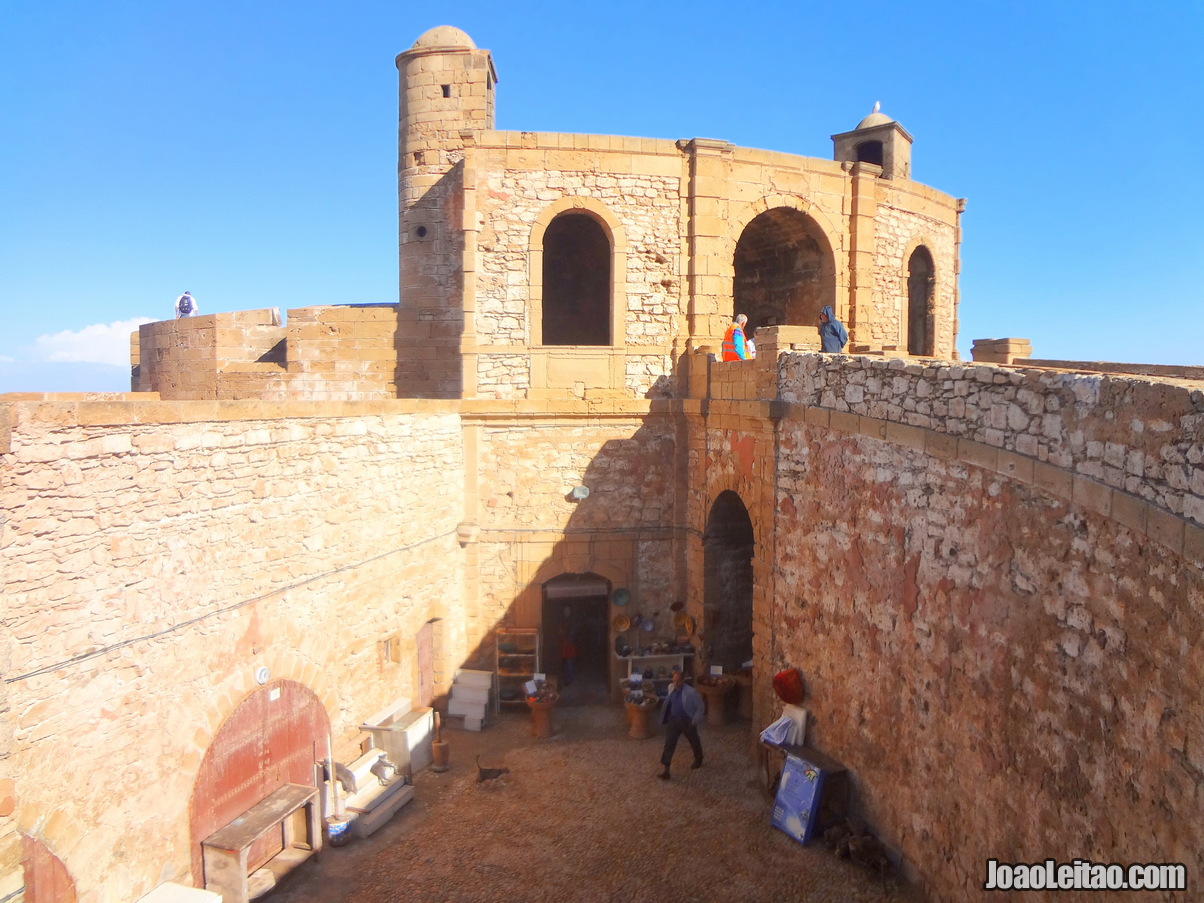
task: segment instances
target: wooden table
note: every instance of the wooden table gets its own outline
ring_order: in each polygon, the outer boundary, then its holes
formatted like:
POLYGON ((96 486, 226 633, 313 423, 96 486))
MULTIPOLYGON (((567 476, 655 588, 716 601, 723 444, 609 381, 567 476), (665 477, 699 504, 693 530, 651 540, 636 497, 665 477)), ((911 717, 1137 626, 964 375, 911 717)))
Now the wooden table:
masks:
POLYGON ((240 816, 202 841, 205 889, 222 894, 223 903, 246 903, 260 892, 273 886, 278 879, 321 849, 322 837, 317 788, 286 783, 240 816), (252 859, 252 847, 276 851, 265 862, 257 862, 252 859), (297 832, 294 814, 304 808, 304 832, 297 832), (252 882, 250 876, 258 871, 267 871, 258 882, 252 882), (252 883, 263 885, 253 890, 252 883))

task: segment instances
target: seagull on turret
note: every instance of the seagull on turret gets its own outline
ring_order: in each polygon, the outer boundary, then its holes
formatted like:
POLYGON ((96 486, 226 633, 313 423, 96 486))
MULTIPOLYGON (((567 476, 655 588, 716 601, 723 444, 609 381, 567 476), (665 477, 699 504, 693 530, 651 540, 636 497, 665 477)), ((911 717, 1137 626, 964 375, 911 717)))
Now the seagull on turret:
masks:
POLYGON ((873 106, 871 113, 874 114, 878 113, 880 110, 880 102, 876 101, 873 106))

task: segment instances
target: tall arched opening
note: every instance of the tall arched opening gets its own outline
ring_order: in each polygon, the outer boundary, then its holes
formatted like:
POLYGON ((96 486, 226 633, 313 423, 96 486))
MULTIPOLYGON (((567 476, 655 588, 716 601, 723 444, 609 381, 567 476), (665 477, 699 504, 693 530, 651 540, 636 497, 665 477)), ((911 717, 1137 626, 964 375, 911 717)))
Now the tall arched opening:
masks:
POLYGON ((935 281, 933 259, 928 249, 921 245, 914 250, 908 261, 907 292, 908 302, 908 323, 907 346, 909 355, 927 357, 934 355, 933 332, 934 308, 933 302, 935 281))
POLYGON ((542 276, 542 344, 599 346, 611 344, 611 243, 604 226, 588 213, 568 212, 555 216, 543 235, 542 276))
POLYGON ((779 207, 762 212, 745 227, 737 244, 734 256, 733 314, 746 313, 751 327, 771 325, 817 325, 819 312, 824 305, 835 305, 835 267, 833 255, 827 239, 819 225, 805 213, 788 207, 779 207))
POLYGON ((747 508, 736 493, 730 490, 719 493, 709 513, 704 537, 704 621, 703 630, 705 665, 723 665, 725 673, 735 671, 752 658, 753 568, 754 534, 747 508))
POLYGON ((609 580, 594 573, 565 573, 543 584, 542 627, 545 672, 557 676, 561 689, 561 705, 604 703, 608 699, 610 676, 610 651, 608 647, 608 613, 610 586, 609 580), (577 657, 570 669, 565 659, 566 641, 577 651, 577 657))
MULTIPOLYGON (((326 756, 330 727, 329 717, 317 696, 304 685, 287 679, 266 683, 242 701, 219 728, 200 765, 190 805, 192 873, 197 887, 204 886, 201 842, 286 783, 315 786, 315 764, 326 756)), ((250 848, 249 869, 253 871, 280 851, 279 835, 271 832, 250 848)))

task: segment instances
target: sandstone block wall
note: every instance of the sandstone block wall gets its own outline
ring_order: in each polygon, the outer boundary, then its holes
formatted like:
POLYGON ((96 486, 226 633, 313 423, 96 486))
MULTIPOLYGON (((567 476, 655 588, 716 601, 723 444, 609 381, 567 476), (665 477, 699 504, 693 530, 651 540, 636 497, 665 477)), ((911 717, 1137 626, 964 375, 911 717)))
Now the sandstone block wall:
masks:
POLYGON ((287 325, 277 325, 278 312, 270 309, 219 314, 143 325, 134 344, 135 391, 156 392, 165 400, 363 401, 460 395, 459 318, 430 310, 387 304, 317 306, 288 311, 287 325))
MULTIPOLYGON (((493 655, 487 631, 500 622, 522 626, 539 626, 543 583, 562 574, 592 572, 632 591, 634 604, 666 608, 679 586, 674 529, 677 491, 675 426, 671 418, 646 412, 643 417, 616 413, 606 417, 521 418, 473 423, 471 445, 477 448, 476 473, 468 478, 478 486, 477 518, 480 528, 478 547, 483 653, 487 661, 493 655), (577 502, 568 497, 573 486, 589 487, 589 498, 577 502)), ((605 637, 608 651, 614 637, 605 637)))
POLYGON ((441 617, 444 658, 458 666, 466 643, 461 602, 463 555, 454 533, 463 507, 462 435, 457 415, 418 403, 336 405, 126 402, 117 404, 13 404, 2 407, 11 427, 2 453, 3 589, 4 732, 0 736, 0 761, 14 786, 15 808, 0 817, 0 833, 21 832, 41 840, 69 868, 81 900, 132 900, 166 877, 189 883, 188 803, 200 761, 222 721, 256 686, 252 675, 258 666, 308 687, 323 701, 344 758, 358 748, 360 722, 383 705, 415 693, 414 638, 428 620, 441 617), (380 645, 387 636, 401 641, 400 663, 381 657, 380 645))

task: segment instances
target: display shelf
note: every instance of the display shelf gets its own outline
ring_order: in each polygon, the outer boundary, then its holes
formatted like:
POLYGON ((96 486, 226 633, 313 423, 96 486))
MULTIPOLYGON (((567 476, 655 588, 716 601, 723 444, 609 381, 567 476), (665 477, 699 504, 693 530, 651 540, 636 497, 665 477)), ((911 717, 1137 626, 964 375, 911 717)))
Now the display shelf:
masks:
POLYGON ((680 667, 686 674, 686 681, 693 683, 686 665, 686 660, 692 658, 695 653, 691 652, 624 656, 616 656, 619 660, 627 663, 627 673, 624 679, 628 679, 637 671, 642 674, 650 668, 654 674, 652 678, 644 678, 645 688, 650 683, 657 696, 662 698, 667 695, 667 688, 671 680, 672 667, 680 667), (657 676, 662 667, 665 672, 663 676, 657 676))
POLYGON ((497 628, 496 636, 495 680, 496 684, 495 700, 499 712, 501 706, 525 705, 524 683, 533 679, 535 674, 541 672, 541 636, 538 628, 497 628))

